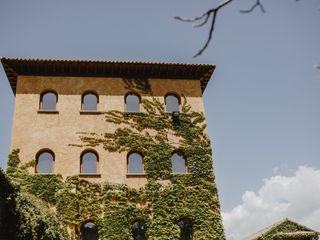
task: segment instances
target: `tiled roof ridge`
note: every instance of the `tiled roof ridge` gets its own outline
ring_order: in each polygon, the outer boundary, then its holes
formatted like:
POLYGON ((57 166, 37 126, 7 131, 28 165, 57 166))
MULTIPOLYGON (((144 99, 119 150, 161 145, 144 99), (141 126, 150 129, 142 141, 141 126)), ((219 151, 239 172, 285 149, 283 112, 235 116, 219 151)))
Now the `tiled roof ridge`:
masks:
POLYGON ((166 62, 158 61, 160 62, 154 61, 147 61, 119 60, 112 60, 92 59, 69 59, 49 58, 20 58, 8 57, 0 56, 0 61, 4 60, 13 61, 22 61, 43 62, 69 62, 90 63, 106 63, 127 64, 141 64, 162 65, 167 65, 188 66, 200 66, 215 67, 215 64, 195 63, 174 62, 166 62))

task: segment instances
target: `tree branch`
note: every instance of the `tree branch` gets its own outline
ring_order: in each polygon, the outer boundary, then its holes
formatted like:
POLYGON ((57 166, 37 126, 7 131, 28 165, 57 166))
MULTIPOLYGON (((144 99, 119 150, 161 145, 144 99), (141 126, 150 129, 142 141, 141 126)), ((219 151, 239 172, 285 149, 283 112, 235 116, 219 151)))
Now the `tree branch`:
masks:
POLYGON ((255 4, 249 9, 247 10, 240 10, 240 13, 250 13, 255 10, 255 8, 259 7, 263 14, 264 13, 266 12, 263 6, 260 1, 261 0, 256 0, 255 4))
POLYGON ((209 35, 207 40, 203 47, 193 56, 194 58, 201 55, 203 52, 208 46, 212 38, 213 33, 215 25, 215 21, 217 13, 216 10, 213 14, 212 18, 211 27, 210 25, 209 35))
MULTIPOLYGON (((318 69, 320 69, 320 64, 315 64, 314 67, 318 69)), ((320 80, 320 76, 318 76, 317 79, 320 80)))
POLYGON ((212 16, 212 18, 209 33, 207 40, 204 45, 193 57, 195 57, 200 56, 207 47, 212 39, 212 37, 215 25, 217 13, 222 8, 233 1, 234 0, 223 0, 223 1, 219 3, 216 7, 210 9, 201 15, 197 17, 192 18, 188 18, 176 16, 174 18, 181 21, 195 23, 194 27, 201 27, 205 25, 207 23, 211 16, 212 16), (199 21, 203 21, 199 23, 198 24, 199 21))

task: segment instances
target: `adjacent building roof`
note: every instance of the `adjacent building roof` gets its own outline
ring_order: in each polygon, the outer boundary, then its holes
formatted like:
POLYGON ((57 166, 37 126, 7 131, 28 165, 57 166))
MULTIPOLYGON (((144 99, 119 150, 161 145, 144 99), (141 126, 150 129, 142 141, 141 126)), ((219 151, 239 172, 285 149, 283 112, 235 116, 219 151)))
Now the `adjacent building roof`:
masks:
POLYGON ((79 76, 102 77, 136 77, 159 78, 188 79, 200 79, 202 92, 204 91, 208 83, 215 68, 215 65, 211 64, 192 64, 174 63, 152 62, 108 61, 74 60, 40 59, 31 59, 9 58, 3 57, 0 59, 3 66, 13 91, 15 94, 18 75, 39 76, 79 76))
POLYGON ((243 239, 246 240, 260 240, 287 239, 295 239, 302 238, 307 240, 308 239, 318 239, 319 232, 318 234, 318 232, 300 224, 291 220, 287 218, 284 219, 268 227, 245 238, 243 239))

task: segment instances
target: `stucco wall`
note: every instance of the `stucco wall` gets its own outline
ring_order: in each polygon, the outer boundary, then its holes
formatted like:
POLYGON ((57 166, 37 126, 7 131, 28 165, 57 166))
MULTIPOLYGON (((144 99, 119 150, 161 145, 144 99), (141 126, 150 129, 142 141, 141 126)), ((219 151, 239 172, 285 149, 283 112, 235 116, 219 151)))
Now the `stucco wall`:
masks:
MULTIPOLYGON (((104 111, 115 110, 124 111, 125 107, 124 100, 124 95, 130 91, 121 78, 52 77, 43 77, 19 76, 17 84, 11 149, 19 148, 21 161, 26 162, 34 158, 38 152, 43 149, 50 149, 55 153, 54 173, 61 173, 64 178, 71 175, 79 174, 80 170, 80 155, 86 148, 73 147, 68 144, 79 144, 77 132, 93 132, 97 133, 112 132, 118 127, 110 123, 105 123, 103 114, 93 115, 80 114, 81 108, 81 95, 88 90, 93 90, 99 94, 99 98, 98 111, 104 111), (58 113, 54 114, 44 113, 38 113, 39 107, 40 94, 47 90, 53 90, 58 93, 58 102, 57 107, 58 113)), ((127 169, 127 153, 111 153, 106 151, 101 147, 94 148, 99 156, 99 162, 98 171, 102 177, 90 177, 89 179, 93 181, 106 181, 114 183, 124 183, 131 187, 142 187, 146 182, 145 176, 126 177, 127 169)), ((139 92, 143 98, 152 99, 151 94, 162 102, 164 102, 164 95, 170 92, 174 92, 180 95, 185 95, 189 104, 197 111, 204 111, 199 80, 163 79, 149 79, 151 89, 151 93, 139 92)), ((34 168, 29 170, 34 172, 34 168)))

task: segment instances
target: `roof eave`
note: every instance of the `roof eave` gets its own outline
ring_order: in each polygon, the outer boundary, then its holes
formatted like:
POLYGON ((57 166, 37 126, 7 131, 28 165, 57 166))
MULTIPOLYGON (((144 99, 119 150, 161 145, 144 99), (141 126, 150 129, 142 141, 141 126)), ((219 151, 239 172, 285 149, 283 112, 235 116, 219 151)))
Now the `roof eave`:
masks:
POLYGON ((9 58, 2 57, 0 59, 7 76, 14 95, 16 91, 16 84, 18 75, 45 76, 94 76, 98 77, 119 76, 133 76, 144 75, 148 77, 192 79, 199 79, 200 81, 202 93, 203 93, 215 69, 215 65, 211 64, 195 64, 175 63, 153 62, 108 61, 86 60, 36 59, 31 59, 9 58))

